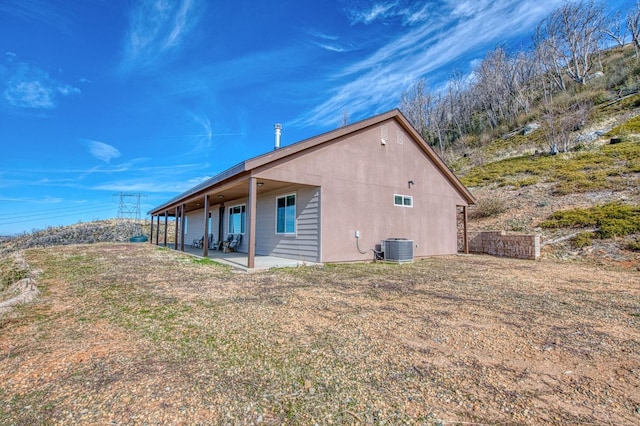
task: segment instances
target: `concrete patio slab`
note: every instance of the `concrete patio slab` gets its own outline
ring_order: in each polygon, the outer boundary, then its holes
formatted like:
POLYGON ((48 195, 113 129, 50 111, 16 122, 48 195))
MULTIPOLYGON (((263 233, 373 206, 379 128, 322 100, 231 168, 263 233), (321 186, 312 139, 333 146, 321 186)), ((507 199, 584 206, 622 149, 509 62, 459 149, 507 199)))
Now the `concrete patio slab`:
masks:
MULTIPOLYGON (((247 268, 248 256, 246 253, 232 252, 227 253, 216 250, 209 250, 208 258, 222 264, 230 266, 237 270, 245 272, 255 272, 267 270, 273 268, 309 266, 322 264, 301 260, 284 258, 274 256, 256 255, 254 261, 254 268, 247 268)), ((203 259, 203 249, 185 245, 184 253, 203 259)), ((173 244, 169 244, 168 248, 174 249, 173 244)))

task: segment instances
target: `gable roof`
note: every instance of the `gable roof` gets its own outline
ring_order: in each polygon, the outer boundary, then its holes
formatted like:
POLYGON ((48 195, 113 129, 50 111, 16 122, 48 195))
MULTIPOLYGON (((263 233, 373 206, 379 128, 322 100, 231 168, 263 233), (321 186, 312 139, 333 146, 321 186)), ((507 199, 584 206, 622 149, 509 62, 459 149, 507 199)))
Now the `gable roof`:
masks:
POLYGON ((160 213, 180 201, 184 200, 226 181, 247 174, 256 169, 287 158, 299 153, 378 124, 391 119, 395 120, 412 138, 466 201, 470 204, 476 203, 474 197, 429 145, 424 140, 407 119, 397 108, 389 111, 349 125, 298 142, 249 159, 237 164, 213 177, 208 179, 151 210, 147 213, 160 213))

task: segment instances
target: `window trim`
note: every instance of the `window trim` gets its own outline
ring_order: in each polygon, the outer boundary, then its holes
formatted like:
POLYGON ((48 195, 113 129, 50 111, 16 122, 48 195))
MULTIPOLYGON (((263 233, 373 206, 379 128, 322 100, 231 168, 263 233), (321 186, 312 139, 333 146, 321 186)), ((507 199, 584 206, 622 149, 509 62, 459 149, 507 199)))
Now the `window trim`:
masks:
POLYGON ((400 194, 394 194, 394 199, 393 197, 394 202, 394 206, 400 207, 413 208, 413 196, 400 194), (402 201, 399 205, 396 201, 397 196, 402 198, 402 201), (409 204, 406 204, 406 201, 409 201, 409 204))
POLYGON ((239 204, 228 207, 228 224, 227 228, 228 234, 239 234, 244 235, 246 228, 246 203, 242 203, 244 204, 239 204), (235 207, 240 207, 240 211, 241 219, 240 225, 241 231, 237 232, 232 232, 231 229, 232 219, 233 213, 232 215, 231 210, 237 208, 235 207), (244 207, 244 216, 242 216, 242 207, 244 207), (245 221, 244 226, 242 225, 245 221))
POLYGON ((275 235, 297 235, 297 192, 292 192, 294 193, 289 193, 278 196, 275 197, 275 235), (286 232, 286 214, 285 217, 285 227, 284 232, 278 232, 278 199, 285 199, 285 213, 286 211, 286 199, 291 196, 295 197, 294 198, 294 216, 293 225, 294 227, 293 232, 286 232))

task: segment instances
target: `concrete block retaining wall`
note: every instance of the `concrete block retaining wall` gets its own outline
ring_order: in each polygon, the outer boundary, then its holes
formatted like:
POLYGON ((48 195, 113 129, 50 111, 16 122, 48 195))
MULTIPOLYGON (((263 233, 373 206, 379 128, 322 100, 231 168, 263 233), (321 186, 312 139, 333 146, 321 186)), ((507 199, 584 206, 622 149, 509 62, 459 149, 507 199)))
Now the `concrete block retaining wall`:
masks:
POLYGON ((535 260, 540 257, 540 236, 534 235, 506 235, 503 230, 493 232, 469 232, 469 253, 481 253, 505 257, 535 260))

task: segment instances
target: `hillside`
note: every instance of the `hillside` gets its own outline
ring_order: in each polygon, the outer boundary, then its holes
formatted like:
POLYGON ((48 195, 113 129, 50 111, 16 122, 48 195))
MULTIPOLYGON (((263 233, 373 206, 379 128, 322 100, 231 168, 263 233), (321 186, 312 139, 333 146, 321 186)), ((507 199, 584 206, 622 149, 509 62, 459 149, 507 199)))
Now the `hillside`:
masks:
MULTIPOLYGON (((637 116, 627 119, 627 114, 622 114, 620 118, 606 121, 621 124, 609 129, 603 128, 604 123, 593 123, 591 128, 598 128, 602 135, 569 152, 555 155, 542 154, 524 145, 508 145, 515 155, 510 157, 506 150, 493 150, 496 160, 470 167, 458 173, 477 199, 478 204, 470 209, 470 230, 502 230, 520 233, 535 233, 542 236, 543 255, 559 258, 579 259, 614 264, 625 267, 640 268, 640 134, 621 130, 639 121, 637 116), (610 217, 618 222, 619 227, 605 234, 600 231, 602 220, 575 222, 553 222, 548 220, 567 211, 580 208, 585 214, 596 213, 591 209, 617 205, 621 208, 610 209, 610 217), (621 206, 630 207, 631 213, 622 218, 621 206), (620 143, 610 144, 612 139, 622 139, 620 143)), ((514 136, 498 142, 483 152, 488 153, 498 145, 507 145, 514 136)))
POLYGON ((106 242, 127 242, 131 236, 142 234, 148 237, 149 227, 149 221, 136 222, 131 220, 110 219, 98 221, 79 223, 67 226, 50 227, 9 238, 0 239, 0 256, 18 250, 39 247, 45 247, 58 245, 81 244, 88 244, 106 242))
POLYGON ((582 86, 574 85, 570 91, 557 95, 554 101, 557 107, 577 104, 580 99, 590 99, 592 103, 582 122, 566 133, 564 150, 551 153, 551 132, 546 124, 541 103, 532 105, 529 113, 513 123, 505 123, 501 135, 494 130, 476 135, 476 140, 488 142, 468 145, 451 146, 442 156, 477 198, 478 204, 470 209, 470 230, 504 230, 510 232, 536 233, 542 236, 544 256, 611 264, 628 268, 640 268, 640 95, 637 91, 640 69, 631 46, 603 52, 604 74, 582 86), (579 214, 595 216, 578 221, 552 221, 558 215, 579 214), (606 232, 601 231, 603 221, 617 221, 617 226, 606 232), (616 83, 619 73, 625 76, 624 90, 616 83), (595 217, 603 206, 609 216, 595 217))

